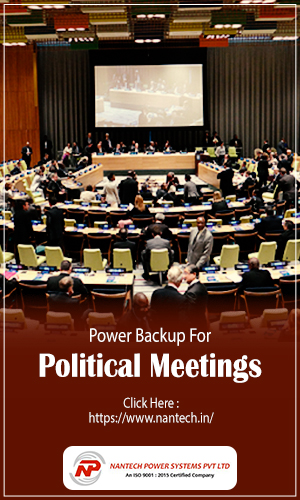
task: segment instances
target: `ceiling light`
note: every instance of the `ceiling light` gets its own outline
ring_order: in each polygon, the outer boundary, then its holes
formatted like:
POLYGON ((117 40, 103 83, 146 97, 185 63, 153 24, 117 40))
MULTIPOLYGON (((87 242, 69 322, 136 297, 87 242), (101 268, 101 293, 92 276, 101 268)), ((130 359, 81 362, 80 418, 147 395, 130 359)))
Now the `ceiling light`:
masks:
POLYGON ((74 41, 77 42, 78 42, 78 38, 74 38, 74 41))
POLYGON ((135 17, 137 17, 137 19, 145 19, 146 17, 146 15, 144 14, 139 14, 135 17))
POLYGON ((57 30, 59 33, 59 31, 63 32, 66 31, 66 28, 57 28, 56 32, 57 30))
POLYGON ((145 43, 150 43, 153 41, 150 39, 145 39, 145 43))
POLYGON ((238 29, 242 27, 242 25, 240 24, 233 24, 232 27, 234 29, 238 29))
POLYGON ((152 14, 148 14, 147 17, 149 19, 151 19, 155 16, 152 14))
POLYGON ((75 31, 75 28, 68 28, 68 31, 75 31))
POLYGON ((79 27, 78 26, 77 31, 85 31, 85 28, 83 27, 79 27))
POLYGON ((165 14, 155 14, 154 17, 156 18, 165 19, 166 15, 165 17, 165 14))
POLYGON ((72 38, 70 38, 69 37, 68 42, 72 42, 72 38))
POLYGON ((80 42, 84 42, 84 39, 80 37, 79 40, 80 42))
POLYGON ((43 5, 42 8, 45 9, 51 9, 54 7, 51 5, 43 5))
POLYGON ((20 42, 19 41, 18 46, 26 46, 26 43, 24 42, 20 42))
POLYGON ((7 42, 3 43, 3 46, 10 46, 11 44, 7 42))
POLYGON ((88 40, 92 42, 94 41, 94 38, 92 37, 91 36, 88 40))
POLYGON ((38 5, 28 5, 28 7, 27 5, 28 9, 35 10, 41 10, 42 8, 38 5))
POLYGON ((222 24, 216 24, 214 27, 217 29, 221 29, 225 26, 222 24))
POLYGON ((55 10, 56 9, 63 9, 66 7, 64 5, 58 4, 53 6, 55 10))
POLYGON ((161 42, 161 39, 154 39, 153 38, 152 43, 157 43, 161 42))
POLYGON ((144 40, 142 39, 135 39, 135 43, 139 43, 140 44, 144 43, 144 40))

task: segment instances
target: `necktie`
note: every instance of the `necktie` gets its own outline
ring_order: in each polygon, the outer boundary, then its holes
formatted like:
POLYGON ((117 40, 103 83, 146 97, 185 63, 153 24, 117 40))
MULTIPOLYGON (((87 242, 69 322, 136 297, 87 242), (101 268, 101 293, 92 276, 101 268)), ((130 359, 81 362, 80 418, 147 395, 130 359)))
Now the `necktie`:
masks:
POLYGON ((193 244, 193 246, 196 242, 199 235, 199 231, 198 231, 194 239, 193 244))

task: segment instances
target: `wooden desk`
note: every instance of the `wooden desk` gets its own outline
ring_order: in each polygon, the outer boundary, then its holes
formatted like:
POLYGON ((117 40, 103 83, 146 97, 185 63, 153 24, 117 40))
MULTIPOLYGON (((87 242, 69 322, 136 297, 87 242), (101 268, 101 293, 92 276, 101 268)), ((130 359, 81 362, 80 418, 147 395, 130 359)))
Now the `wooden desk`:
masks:
MULTIPOLYGON (((97 286, 108 285, 133 287, 134 281, 134 273, 126 273, 120 276, 116 276, 112 277, 108 274, 103 271, 100 272, 92 272, 87 274, 75 273, 71 273, 71 277, 76 277, 80 278, 84 285, 97 286)), ((36 282, 46 283, 49 277, 59 275, 60 271, 52 273, 46 274, 41 273, 37 271, 31 270, 22 270, 11 276, 10 279, 14 278, 19 282, 31 282, 38 283, 36 282)), ((1 275, 5 272, 3 268, 1 268, 1 275)))
POLYGON ((197 176, 202 180, 215 187, 219 189, 220 187, 220 182, 217 178, 218 173, 222 170, 220 168, 218 171, 211 167, 204 164, 205 163, 198 162, 197 165, 197 176))
POLYGON ((152 170, 158 173, 161 171, 168 171, 185 170, 194 171, 195 167, 195 154, 193 153, 182 154, 178 153, 170 154, 165 154, 158 152, 152 155, 150 154, 139 153, 138 155, 133 155, 125 153, 120 155, 108 154, 101 156, 97 156, 96 153, 92 154, 92 162, 93 164, 101 162, 104 171, 125 172, 132 170, 138 171, 143 170, 152 170))

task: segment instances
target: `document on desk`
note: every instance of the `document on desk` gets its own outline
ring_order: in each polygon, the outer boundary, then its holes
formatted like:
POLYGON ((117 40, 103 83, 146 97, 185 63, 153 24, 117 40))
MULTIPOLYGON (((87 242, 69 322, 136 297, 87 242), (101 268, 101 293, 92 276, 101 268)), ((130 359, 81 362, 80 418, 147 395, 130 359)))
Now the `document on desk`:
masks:
POLYGON ((281 294, 249 296, 236 292, 242 277, 235 269, 210 274, 187 268, 176 266, 169 275, 169 282, 145 282, 139 274, 134 282, 135 272, 112 276, 104 272, 76 273, 71 278, 80 278, 90 294, 83 302, 72 301, 70 288, 81 285, 66 275, 64 292, 47 305, 44 289, 36 289, 30 296, 30 287, 47 280, 48 275, 26 270, 18 271, 19 288, 7 300, 3 333, 4 379, 4 457, 5 496, 33 498, 72 498, 76 496, 107 498, 174 498, 245 497, 250 498, 283 496, 293 497, 295 482, 295 317, 282 302, 281 294))

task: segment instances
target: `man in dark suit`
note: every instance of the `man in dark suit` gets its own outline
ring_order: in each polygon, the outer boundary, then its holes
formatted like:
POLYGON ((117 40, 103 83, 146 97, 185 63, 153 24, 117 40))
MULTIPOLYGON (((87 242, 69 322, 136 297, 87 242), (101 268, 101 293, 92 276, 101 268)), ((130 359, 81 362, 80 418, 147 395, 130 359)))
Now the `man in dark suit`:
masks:
POLYGON ((164 224, 165 216, 163 213, 159 212, 155 214, 155 222, 151 224, 145 229, 145 233, 144 234, 145 240, 148 240, 153 238, 153 229, 155 225, 159 225, 160 230, 161 238, 167 240, 172 240, 173 235, 171 231, 168 226, 164 224))
POLYGON ((284 192, 283 193, 283 200, 287 201, 286 208, 288 209, 291 203, 291 201, 295 199, 295 195, 297 187, 296 178, 292 175, 287 173, 285 168, 281 168, 280 171, 280 179, 276 190, 275 197, 277 197, 280 191, 284 192))
POLYGON ((151 318, 153 327, 164 326, 165 324, 169 331, 175 328, 177 332, 183 322, 184 318, 184 311, 186 304, 186 298, 177 291, 183 279, 183 275, 180 267, 175 265, 169 269, 167 277, 168 279, 168 285, 153 292, 151 300, 151 318))
POLYGON ((51 175, 51 179, 49 183, 47 188, 49 195, 49 197, 54 197, 58 200, 60 201, 64 199, 66 195, 66 192, 62 185, 57 173, 58 172, 53 172, 51 175))
POLYGON ((274 210, 272 207, 268 207, 267 209, 266 207, 266 212, 267 216, 261 219, 261 222, 256 225, 256 229, 260 235, 264 236, 266 232, 269 233, 282 231, 282 219, 280 219, 275 215, 274 214, 274 210))
POLYGON ((187 317, 192 325, 194 320, 198 322, 194 324, 199 325, 202 330, 205 332, 208 326, 207 311, 207 298, 208 294, 206 289, 204 285, 199 281, 199 269, 194 265, 192 264, 185 267, 183 274, 183 279, 189 285, 184 295, 187 299, 186 310, 186 319, 187 317))
POLYGON ((204 217, 197 217, 197 228, 192 229, 190 234, 187 258, 188 263, 196 265, 199 269, 203 266, 209 262, 213 246, 213 237, 210 231, 205 227, 206 223, 204 217))
MULTIPOLYGON (((61 273, 57 276, 52 276, 48 278, 47 285, 47 292, 59 292, 60 290, 59 285, 60 281, 64 278, 69 277, 72 271, 72 265, 69 261, 65 260, 61 264, 60 269, 61 273)), ((79 278, 72 278, 73 282, 73 291, 75 296, 80 295, 83 297, 87 296, 88 292, 86 288, 82 282, 79 278)))
POLYGON ((128 232, 127 228, 121 228, 118 234, 121 240, 117 240, 113 245, 113 249, 130 249, 132 258, 133 266, 134 269, 136 266, 136 243, 132 241, 128 240, 128 232))
POLYGON ((149 279, 150 265, 151 249, 163 249, 168 248, 170 266, 173 261, 173 251, 171 250, 170 241, 162 238, 161 233, 160 225, 154 225, 153 227, 152 234, 153 238, 147 241, 146 247, 143 251, 141 255, 144 269, 144 273, 143 276, 145 280, 149 279))
POLYGON ((127 205, 130 203, 134 205, 135 198, 138 193, 138 182, 134 179, 135 173, 132 171, 128 171, 128 173, 127 178, 122 180, 119 186, 119 195, 121 203, 122 204, 127 205))
POLYGON ((105 138, 103 142, 102 146, 105 152, 110 153, 114 150, 113 149, 111 141, 107 132, 105 135, 105 138))
POLYGON ((242 281, 239 287, 239 291, 242 292, 246 289, 253 288, 265 288, 274 287, 274 283, 272 278, 268 270, 264 269, 259 269, 259 260, 253 257, 249 261, 249 271, 244 273, 242 277, 242 281))
POLYGON ((225 163, 224 166, 224 170, 223 170, 217 174, 217 179, 220 179, 220 188, 222 192, 224 198, 229 195, 234 194, 234 189, 232 179, 233 181, 234 174, 233 170, 229 167, 227 163, 225 163))
POLYGON ((31 157, 33 152, 29 142, 28 140, 26 144, 22 149, 21 152, 22 156, 22 160, 26 161, 27 169, 31 169, 30 168, 31 157))
POLYGON ((268 177, 269 175, 268 168, 269 170, 268 155, 267 153, 263 153, 262 157, 258 163, 257 167, 257 171, 259 179, 259 186, 266 185, 267 183, 268 177))
POLYGON ((16 210, 14 216, 14 238, 16 249, 15 254, 17 265, 19 262, 19 255, 17 249, 17 244, 31 244, 34 239, 34 234, 31 219, 31 215, 29 210, 30 204, 28 200, 24 199, 19 202, 16 206, 16 210))
POLYGON ((78 318, 79 311, 78 313, 80 303, 79 299, 71 298, 74 293, 73 286, 73 279, 69 276, 65 277, 60 280, 59 285, 59 291, 54 294, 50 294, 49 299, 49 306, 51 311, 60 312, 69 312, 72 317, 77 316, 78 318))
POLYGON ((287 242, 290 240, 292 240, 296 239, 297 235, 295 231, 295 227, 292 221, 286 220, 283 223, 283 232, 280 236, 277 242, 276 259, 278 260, 282 260, 287 242))
POLYGON ((56 205, 57 201, 56 198, 49 198, 50 209, 47 211, 46 216, 47 220, 46 224, 47 240, 47 246, 58 246, 62 247, 63 245, 64 221, 64 217, 63 210, 59 209, 56 205))

